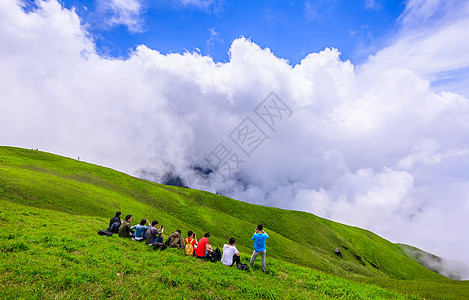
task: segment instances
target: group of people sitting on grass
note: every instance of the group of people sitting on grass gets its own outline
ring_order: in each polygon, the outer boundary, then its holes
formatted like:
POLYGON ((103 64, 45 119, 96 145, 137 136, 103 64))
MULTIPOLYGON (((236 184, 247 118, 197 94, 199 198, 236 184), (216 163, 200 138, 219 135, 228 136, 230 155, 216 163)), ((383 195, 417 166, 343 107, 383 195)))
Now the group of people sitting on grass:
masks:
MULTIPOLYGON (((167 246, 185 250, 186 255, 190 255, 200 259, 209 259, 213 257, 215 253, 219 251, 217 247, 215 251, 209 243, 210 233, 205 233, 203 238, 198 241, 195 233, 188 230, 188 237, 183 240, 180 229, 169 235, 163 244, 163 234, 164 230, 163 226, 158 228, 158 220, 151 223, 147 220, 143 218, 139 224, 132 226, 132 215, 127 215, 124 220, 120 219, 121 213, 119 210, 114 217, 110 221, 108 231, 119 234, 119 237, 131 238, 137 241, 145 241, 147 245, 156 246, 167 246)), ((263 229, 263 225, 259 224, 254 233, 252 239, 254 242, 254 250, 250 262, 250 267, 252 267, 257 256, 261 254, 262 266, 262 271, 265 272, 266 266, 265 261, 266 249, 265 240, 269 238, 263 229)), ((239 269, 242 264, 240 262, 240 254, 235 245, 235 240, 232 236, 227 243, 223 247, 223 254, 220 261, 225 265, 230 266, 236 265, 239 269)))

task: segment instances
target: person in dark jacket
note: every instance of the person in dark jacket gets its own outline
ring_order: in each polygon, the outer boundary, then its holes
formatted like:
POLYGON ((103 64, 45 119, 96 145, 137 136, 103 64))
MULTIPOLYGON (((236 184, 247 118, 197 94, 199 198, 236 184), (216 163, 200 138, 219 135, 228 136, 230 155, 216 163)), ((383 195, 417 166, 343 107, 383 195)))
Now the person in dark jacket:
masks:
POLYGON ((109 231, 113 233, 118 233, 120 226, 122 222, 120 218, 121 212, 119 211, 117 211, 115 216, 114 217, 110 219, 110 222, 108 230, 109 231), (114 223, 118 223, 116 224, 114 226, 114 223))
POLYGON ((150 245, 154 243, 155 242, 162 242, 163 240, 163 236, 162 236, 164 229, 162 225, 160 230, 158 230, 158 221, 156 221, 156 220, 152 222, 152 226, 147 229, 146 234, 145 240, 148 245, 150 245))
POLYGON ((167 239, 165 243, 166 245, 170 247, 174 247, 179 249, 183 249, 185 248, 184 241, 182 237, 181 232, 182 231, 178 230, 177 231, 171 234, 167 239))

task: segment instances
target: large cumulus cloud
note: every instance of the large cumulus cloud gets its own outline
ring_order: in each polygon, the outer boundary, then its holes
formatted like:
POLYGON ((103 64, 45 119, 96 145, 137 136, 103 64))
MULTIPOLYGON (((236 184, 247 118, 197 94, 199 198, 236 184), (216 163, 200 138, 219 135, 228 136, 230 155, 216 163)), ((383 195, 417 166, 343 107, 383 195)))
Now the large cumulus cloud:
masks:
MULTIPOLYGON (((205 158, 221 141, 236 150, 228 135, 246 118, 250 117, 268 137, 249 157, 238 150, 242 162, 225 181, 213 172, 208 178, 213 189, 241 200, 284 208, 303 210, 344 223, 367 228, 395 242, 405 242, 446 257, 469 261, 453 253, 469 253, 468 230, 463 221, 469 212, 469 130, 469 103, 466 97, 447 91, 435 91, 431 79, 423 76, 420 68, 409 66, 399 54, 399 42, 379 52, 365 64, 358 67, 340 59, 340 54, 335 48, 309 54, 295 66, 244 38, 232 42, 229 63, 216 63, 211 58, 194 53, 164 55, 143 45, 139 46, 124 60, 103 57, 97 54, 93 40, 73 10, 63 9, 56 1, 40 2, 37 10, 25 12, 18 1, 7 0, 0 3, 0 144, 36 148, 86 160, 130 173, 160 178, 169 172, 182 176, 189 173, 194 166, 209 167, 205 158), (274 131, 259 119, 253 111, 272 91, 294 112, 280 121, 274 131)), ((409 24, 411 4, 417 2, 410 1, 406 17, 409 24)), ((424 7, 420 6, 417 16, 422 16, 424 7)))

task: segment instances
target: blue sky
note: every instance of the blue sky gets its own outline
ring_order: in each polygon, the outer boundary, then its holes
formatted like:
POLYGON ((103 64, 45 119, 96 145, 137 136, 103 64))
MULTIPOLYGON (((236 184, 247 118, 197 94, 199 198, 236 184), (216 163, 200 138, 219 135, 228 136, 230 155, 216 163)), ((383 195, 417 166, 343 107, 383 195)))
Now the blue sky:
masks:
POLYGON ((162 53, 177 53, 200 50, 201 54, 211 56, 215 61, 228 62, 228 51, 233 40, 243 36, 250 39, 262 47, 268 47, 276 56, 287 59, 293 64, 297 64, 309 53, 321 51, 328 47, 337 48, 342 54, 343 59, 358 63, 385 45, 390 36, 396 33, 400 27, 398 18, 406 7, 404 1, 364 0, 357 1, 335 0, 297 1, 166 1, 136 1, 139 7, 133 7, 127 16, 137 22, 130 25, 127 18, 111 24, 110 19, 124 13, 125 8, 116 6, 112 8, 99 1, 62 0, 63 5, 69 8, 74 7, 84 23, 88 24, 87 30, 92 34, 101 53, 115 57, 126 57, 138 44, 143 44, 162 53))

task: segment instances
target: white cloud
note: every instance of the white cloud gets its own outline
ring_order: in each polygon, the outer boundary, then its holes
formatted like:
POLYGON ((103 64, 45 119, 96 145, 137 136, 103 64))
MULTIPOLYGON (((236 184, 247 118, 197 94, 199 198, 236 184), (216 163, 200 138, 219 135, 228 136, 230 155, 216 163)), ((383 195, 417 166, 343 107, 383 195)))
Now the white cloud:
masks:
POLYGON ((335 6, 336 2, 336 0, 316 0, 314 1, 305 1, 304 4, 304 14, 307 21, 310 21, 315 20, 321 18, 322 14, 326 12, 330 11, 331 8, 335 6))
POLYGON ((223 38, 221 37, 219 32, 216 32, 215 28, 209 28, 210 36, 208 40, 206 42, 208 56, 213 55, 214 51, 215 44, 218 42, 223 42, 223 38))
MULTIPOLYGON (((434 93, 430 82, 399 61, 400 55, 385 49, 368 64, 358 69, 348 61, 341 61, 338 50, 330 49, 310 54, 295 67, 243 37, 231 44, 229 63, 220 63, 196 53, 172 54, 164 55, 141 44, 126 60, 100 58, 75 12, 62 8, 56 1, 39 2, 40 10, 25 13, 14 0, 0 1, 0 129, 0 143, 44 150, 82 159, 134 174, 141 169, 161 175, 169 171, 184 175, 192 165, 206 165, 204 158, 219 142, 224 141, 245 160, 235 175, 224 182, 217 176, 212 176, 211 184, 228 195, 250 202, 307 211, 342 222, 367 228, 396 242, 404 242, 449 258, 455 258, 457 253, 469 253, 468 230, 463 221, 469 212, 469 139, 469 103, 467 98, 450 92, 434 93), (270 136, 248 157, 242 155, 227 135, 248 115, 270 136), (292 110, 294 115, 281 121, 274 132, 253 114, 253 110, 273 90, 292 110)), ((420 41, 425 41, 448 26, 442 25, 420 41)), ((456 257, 468 263, 469 258, 456 257)), ((433 56, 444 61, 450 58, 433 56)), ((452 34, 463 34, 456 29, 452 34)), ((418 48, 418 43, 407 43, 418 48)))
POLYGON ((418 73, 422 77, 431 81, 434 90, 439 91, 448 90, 469 96, 468 82, 469 74, 469 39, 463 37, 468 36, 469 20, 469 1, 422 0, 413 0, 408 2, 406 9, 401 17, 402 29, 390 46, 383 49, 370 58, 370 63, 366 67, 378 66, 378 68, 385 68, 391 66, 410 69, 418 73))
POLYGON ((435 25, 435 23, 448 23, 467 15, 467 3, 459 1, 428 0, 411 0, 407 2, 404 11, 400 18, 405 27, 421 28, 423 26, 435 25))
POLYGON ((194 6, 206 8, 214 4, 215 1, 213 0, 179 0, 178 2, 185 6, 194 6))
POLYGON ((123 25, 127 27, 130 32, 139 32, 143 31, 143 19, 141 15, 143 11, 143 0, 97 0, 98 11, 106 16, 106 20, 107 25, 111 27, 119 25, 123 25))
POLYGON ((364 7, 367 9, 372 10, 376 10, 380 8, 380 4, 377 3, 377 0, 365 0, 364 7))
POLYGON ((176 5, 180 7, 187 8, 193 8, 201 10, 208 12, 213 12, 215 13, 222 10, 225 4, 225 0, 174 0, 170 0, 171 4, 176 5))

